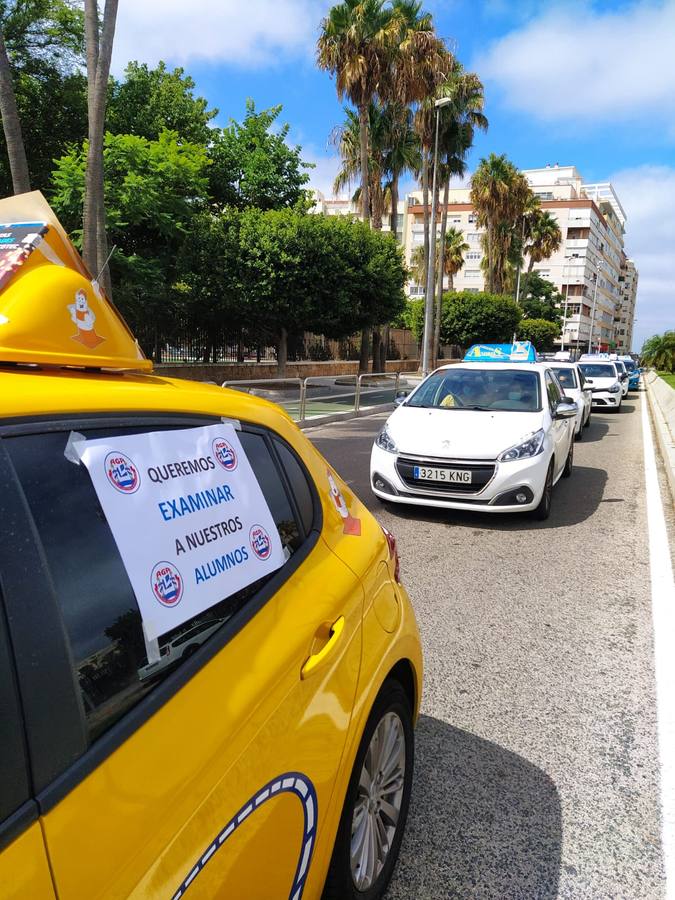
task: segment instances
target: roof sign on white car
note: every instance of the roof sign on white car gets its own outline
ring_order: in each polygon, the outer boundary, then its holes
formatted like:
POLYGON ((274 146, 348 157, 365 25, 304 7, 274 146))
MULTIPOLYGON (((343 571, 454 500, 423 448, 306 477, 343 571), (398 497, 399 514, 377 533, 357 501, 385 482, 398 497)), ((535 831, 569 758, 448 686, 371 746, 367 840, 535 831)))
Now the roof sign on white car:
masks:
POLYGON ((536 353, 535 349, 530 341, 517 341, 512 344, 478 344, 471 346, 465 355, 464 361, 485 362, 536 362, 536 353))

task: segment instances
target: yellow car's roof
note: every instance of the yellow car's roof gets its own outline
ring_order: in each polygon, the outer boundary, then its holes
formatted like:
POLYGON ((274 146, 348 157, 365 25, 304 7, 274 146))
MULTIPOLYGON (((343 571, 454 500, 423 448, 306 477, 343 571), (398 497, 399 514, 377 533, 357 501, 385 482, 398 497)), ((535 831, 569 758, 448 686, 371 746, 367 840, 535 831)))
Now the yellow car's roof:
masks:
POLYGON ((267 401, 236 391, 196 382, 138 374, 114 374, 82 372, 76 370, 3 368, 0 363, 0 419, 84 413, 113 412, 156 412, 232 417, 277 427, 284 420, 290 424, 290 420, 279 407, 267 401))

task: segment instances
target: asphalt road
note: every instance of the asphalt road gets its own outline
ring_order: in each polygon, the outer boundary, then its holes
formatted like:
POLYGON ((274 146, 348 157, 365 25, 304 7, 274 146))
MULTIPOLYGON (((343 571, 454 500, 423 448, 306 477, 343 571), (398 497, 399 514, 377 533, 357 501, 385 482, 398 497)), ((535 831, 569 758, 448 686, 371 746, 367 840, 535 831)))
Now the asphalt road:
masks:
POLYGON ((549 898, 650 900, 664 895, 648 546, 640 406, 645 396, 631 395, 620 414, 593 414, 593 423, 576 447, 574 476, 555 487, 551 519, 541 524, 519 517, 401 507, 385 508, 369 490, 368 471, 371 442, 386 416, 357 419, 308 431, 313 441, 398 540, 404 580, 416 610, 425 651, 425 679, 412 802, 402 853, 387 900, 436 900, 443 897, 542 900, 549 898))

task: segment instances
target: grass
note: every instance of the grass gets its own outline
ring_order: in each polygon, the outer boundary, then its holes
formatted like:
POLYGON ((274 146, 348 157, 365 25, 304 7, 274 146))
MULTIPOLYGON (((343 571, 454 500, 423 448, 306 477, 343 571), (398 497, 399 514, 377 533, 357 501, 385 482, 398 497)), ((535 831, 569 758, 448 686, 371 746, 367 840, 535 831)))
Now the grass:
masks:
POLYGON ((675 389, 675 374, 670 374, 663 372, 656 373, 667 383, 671 386, 671 388, 675 389))

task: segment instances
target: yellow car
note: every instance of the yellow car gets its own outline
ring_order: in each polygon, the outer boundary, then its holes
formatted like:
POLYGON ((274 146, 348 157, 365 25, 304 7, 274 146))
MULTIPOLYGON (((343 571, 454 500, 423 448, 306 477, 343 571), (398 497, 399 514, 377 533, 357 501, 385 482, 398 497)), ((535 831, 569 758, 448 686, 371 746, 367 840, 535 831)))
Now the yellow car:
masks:
POLYGON ((396 544, 281 409, 260 399, 212 386, 154 376, 129 330, 95 284, 40 194, 0 202, 0 289, 0 705, 4 733, 0 745, 0 897, 88 900, 99 898, 369 899, 382 896, 395 864, 407 815, 413 766, 413 728, 418 714, 422 681, 420 640, 412 608, 399 578, 396 544))

